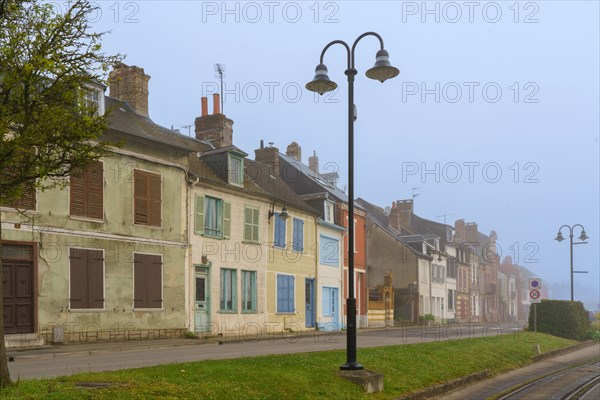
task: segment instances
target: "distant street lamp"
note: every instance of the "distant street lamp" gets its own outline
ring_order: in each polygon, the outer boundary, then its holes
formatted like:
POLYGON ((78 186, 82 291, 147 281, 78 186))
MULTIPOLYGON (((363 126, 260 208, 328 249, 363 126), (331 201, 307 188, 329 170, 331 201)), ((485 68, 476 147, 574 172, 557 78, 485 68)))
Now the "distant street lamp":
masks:
POLYGON ((388 52, 384 48, 383 40, 380 35, 374 32, 366 32, 359 36, 353 43, 352 48, 345 42, 341 40, 335 40, 326 45, 321 52, 320 62, 317 66, 314 79, 305 85, 307 90, 321 94, 337 89, 337 84, 329 79, 327 68, 323 63, 325 53, 333 44, 341 44, 347 49, 347 67, 345 71, 348 81, 348 199, 348 248, 349 270, 348 297, 346 302, 347 314, 347 362, 339 368, 345 370, 360 370, 364 367, 356 361, 356 300, 354 296, 354 184, 354 122, 357 117, 354 102, 354 78, 357 74, 355 67, 355 48, 359 41, 366 36, 374 36, 380 41, 380 49, 376 54, 376 61, 374 66, 365 73, 368 78, 377 80, 383 83, 385 80, 393 78, 399 74, 399 70, 390 64, 388 52))
MULTIPOLYGON (((586 234, 585 229, 581 224, 576 224, 572 226, 566 225, 562 225, 559 230, 555 239, 559 242, 564 240, 561 230, 565 227, 569 229, 570 245, 570 276, 571 280, 570 284, 571 294, 571 301, 574 301, 573 276, 574 272, 573 267, 573 244, 586 244, 585 240, 589 238, 586 234), (581 233, 578 239, 582 242, 573 243, 573 239, 574 235, 573 232, 576 227, 581 227, 581 233)), ((581 272, 580 270, 576 272, 581 272)))

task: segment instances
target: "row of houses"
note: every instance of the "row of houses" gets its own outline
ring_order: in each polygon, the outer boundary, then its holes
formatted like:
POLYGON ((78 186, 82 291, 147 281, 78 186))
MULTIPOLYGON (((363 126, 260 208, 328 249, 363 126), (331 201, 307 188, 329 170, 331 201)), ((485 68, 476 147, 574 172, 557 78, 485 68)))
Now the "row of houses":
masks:
POLYGON ((207 98, 202 98, 199 117, 195 121, 195 138, 155 124, 148 116, 148 76, 142 68, 120 64, 110 73, 108 89, 98 84, 87 99, 95 102, 99 113, 109 112, 110 128, 105 138, 120 145, 73 177, 66 178, 65 187, 40 192, 30 187, 17 203, 1 206, 5 333, 9 334, 31 334, 51 342, 137 339, 180 336, 189 331, 206 335, 258 335, 316 329, 337 330, 345 326, 348 273, 347 226, 355 224, 355 285, 358 327, 383 326, 403 322, 416 323, 428 313, 440 322, 521 320, 525 298, 514 294, 524 286, 520 268, 508 260, 500 264, 495 251, 496 233, 486 236, 477 231, 477 225, 459 220, 452 227, 416 216, 412 200, 397 201, 385 209, 357 198, 354 222, 348 220, 348 196, 337 187, 337 173, 321 173, 316 152, 303 164, 300 145, 292 141, 284 153, 259 141, 253 157, 233 144, 233 121, 220 112, 220 99, 215 95, 211 114, 207 98))

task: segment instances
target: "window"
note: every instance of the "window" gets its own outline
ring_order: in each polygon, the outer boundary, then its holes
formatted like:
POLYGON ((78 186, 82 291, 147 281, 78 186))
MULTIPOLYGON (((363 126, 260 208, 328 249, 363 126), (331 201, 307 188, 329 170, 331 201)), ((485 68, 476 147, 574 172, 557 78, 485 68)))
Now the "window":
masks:
POLYGON ((36 194, 35 181, 32 181, 21 184, 22 188, 21 197, 17 199, 7 202, 0 203, 0 206, 7 206, 12 207, 16 209, 36 210, 36 194))
POLYGON ((258 243, 259 239, 259 209, 250 206, 246 206, 244 210, 244 240, 249 242, 258 243))
POLYGON ((338 304, 337 297, 337 288, 323 287, 323 310, 322 312, 323 316, 336 317, 337 312, 336 308, 337 302, 338 304))
POLYGON ((334 223, 334 207, 333 203, 329 201, 325 201, 324 210, 324 219, 325 221, 330 223, 334 223))
POLYGON ((236 300, 237 288, 236 284, 237 284, 236 270, 230 269, 221 269, 220 301, 220 308, 221 312, 236 312, 237 310, 236 300))
POLYGON ((104 105, 102 99, 103 98, 102 93, 99 89, 91 89, 86 91, 84 96, 85 106, 92 109, 93 111, 92 115, 96 115, 96 116, 104 114, 104 105))
POLYGON ((280 213, 275 213, 273 218, 275 222, 274 231, 274 246, 283 248, 285 247, 286 233, 286 222, 279 217, 280 213))
POLYGON ((256 271, 242 271, 242 312, 256 312, 256 275, 257 275, 256 271))
POLYGON ((295 313, 294 304, 294 276, 286 275, 277 275, 277 313, 295 313))
POLYGON ((229 238, 230 234, 231 210, 231 204, 220 199, 212 197, 197 195, 195 205, 195 233, 218 238, 229 238))
POLYGON ((103 163, 99 161, 92 161, 84 170, 82 173, 70 176, 70 215, 73 216, 99 219, 103 219, 103 163))
POLYGON ((69 286, 70 290, 69 295, 69 309, 104 309, 104 259, 102 250, 79 249, 71 248, 69 254, 70 265, 69 286))
POLYGON ((229 154, 228 160, 229 162, 228 168, 229 176, 229 183, 237 185, 243 185, 243 162, 241 158, 229 154))
POLYGON ((162 257, 159 255, 136 254, 134 256, 134 308, 162 308, 162 257))
POLYGON ((339 240, 337 239, 322 235, 320 235, 320 263, 332 266, 339 266, 339 240))
POLYGON ((135 223, 138 224, 152 226, 161 226, 161 175, 139 170, 136 169, 134 173, 134 195, 135 223))
POLYGON ((457 275, 456 268, 456 258, 452 257, 449 257, 448 260, 448 267, 447 274, 448 278, 451 278, 456 279, 456 273, 457 275))
POLYGON ((454 310, 454 306, 455 292, 454 290, 448 289, 448 309, 450 310, 454 310))
POLYGON ((295 217, 293 220, 293 250, 299 252, 303 252, 304 240, 303 236, 304 234, 304 221, 295 217))

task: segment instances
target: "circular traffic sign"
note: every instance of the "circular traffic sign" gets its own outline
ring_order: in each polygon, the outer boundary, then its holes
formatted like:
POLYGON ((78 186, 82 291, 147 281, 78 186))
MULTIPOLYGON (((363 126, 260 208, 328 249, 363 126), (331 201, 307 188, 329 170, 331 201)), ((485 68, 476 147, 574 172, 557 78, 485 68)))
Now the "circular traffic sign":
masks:
POLYGON ((535 289, 530 291, 530 298, 534 299, 535 300, 539 298, 540 297, 540 293, 539 290, 535 290, 535 289))

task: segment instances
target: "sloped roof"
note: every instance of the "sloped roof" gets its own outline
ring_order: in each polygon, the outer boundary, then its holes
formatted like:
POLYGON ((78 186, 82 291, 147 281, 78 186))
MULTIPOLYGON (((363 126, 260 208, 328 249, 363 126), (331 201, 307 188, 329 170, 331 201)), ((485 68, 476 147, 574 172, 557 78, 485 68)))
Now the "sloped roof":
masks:
POLYGON ((207 145, 196 139, 161 126, 155 123, 148 117, 136 113, 128 103, 106 96, 105 97, 105 108, 110 111, 108 115, 109 126, 111 130, 129 134, 133 136, 149 140, 185 150, 190 151, 203 151, 209 148, 207 145))

